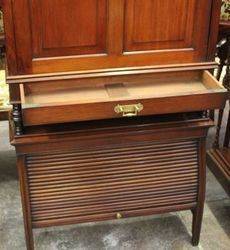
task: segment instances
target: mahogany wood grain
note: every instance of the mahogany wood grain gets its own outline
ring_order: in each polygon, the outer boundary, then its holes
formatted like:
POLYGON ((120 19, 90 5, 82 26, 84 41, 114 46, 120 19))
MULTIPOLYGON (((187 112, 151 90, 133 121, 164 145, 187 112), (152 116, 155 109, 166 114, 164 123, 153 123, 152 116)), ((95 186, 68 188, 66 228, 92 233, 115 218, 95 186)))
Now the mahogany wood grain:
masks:
POLYGON ((59 56, 77 55, 98 54, 107 52, 106 44, 107 30, 107 16, 108 2, 105 0, 88 0, 84 1, 74 0, 70 0, 67 2, 64 0, 36 0, 31 2, 32 29, 33 43, 33 54, 34 58, 52 57, 59 56))
POLYGON ((34 249, 32 228, 63 225, 84 222, 112 219, 116 219, 116 214, 120 213, 125 218, 136 216, 190 209, 194 211, 193 228, 193 245, 198 244, 203 211, 205 174, 204 146, 207 129, 211 124, 207 119, 182 120, 178 122, 164 122, 158 123, 151 121, 143 123, 144 119, 136 119, 132 125, 128 121, 122 125, 110 122, 99 125, 88 123, 79 128, 75 127, 75 131, 57 132, 54 128, 53 133, 41 132, 39 128, 33 132, 12 138, 18 154, 18 168, 20 178, 27 244, 28 249, 34 249))
POLYGON ((200 143, 199 152, 199 167, 200 165, 199 172, 199 178, 198 191, 197 202, 198 204, 196 208, 192 210, 193 212, 193 218, 192 231, 193 235, 192 240, 192 244, 195 246, 199 245, 201 229, 202 220, 203 216, 204 205, 205 197, 206 177, 206 159, 205 155, 206 151, 206 142, 204 138, 201 138, 199 142, 200 143))
POLYGON ((209 60, 212 58, 214 58, 216 52, 216 48, 218 36, 219 26, 220 18, 221 0, 212 0, 212 13, 210 21, 210 25, 209 38, 208 50, 207 59, 209 60))
POLYGON ((42 93, 42 89, 33 92, 33 86, 23 94, 22 98, 24 100, 23 119, 25 126, 68 122, 77 121, 94 120, 112 118, 119 118, 123 114, 117 114, 113 109, 118 105, 129 105, 141 103, 144 108, 138 115, 142 116, 147 115, 199 111, 218 108, 223 106, 227 97, 227 91, 207 72, 200 76, 201 72, 197 71, 190 75, 182 73, 162 75, 156 75, 155 78, 147 78, 145 82, 128 85, 128 83, 120 84, 118 89, 115 95, 111 94, 109 90, 110 85, 101 87, 97 86, 90 88, 70 88, 67 92, 62 89, 58 92, 56 87, 46 92, 42 93), (56 114, 50 117, 50 113, 56 114))
POLYGON ((33 233, 32 229, 31 210, 29 194, 28 185, 26 174, 25 156, 18 156, 17 159, 17 165, 19 178, 21 195, 22 209, 23 213, 24 225, 26 242, 26 246, 28 250, 33 250, 34 248, 33 233))
POLYGON ((194 20, 196 1, 189 1, 177 0, 172 4, 170 0, 165 0, 163 4, 156 0, 145 0, 147 1, 136 0, 138 1, 130 0, 126 1, 125 14, 125 52, 138 51, 145 51, 170 49, 179 50, 179 49, 192 48, 192 39, 194 24, 194 20))
POLYGON ((112 79, 118 82, 123 81, 124 78, 127 79, 139 78, 140 79, 160 73, 165 74, 172 72, 179 72, 184 73, 196 70, 208 70, 217 68, 218 64, 215 62, 203 62, 201 63, 179 64, 155 66, 133 67, 126 68, 108 69, 100 70, 78 71, 55 73, 40 74, 22 75, 11 76, 7 75, 6 79, 8 84, 13 85, 18 85, 23 83, 40 84, 38 83, 48 82, 50 83, 55 82, 62 83, 64 82, 70 84, 74 82, 79 82, 77 83, 86 82, 101 82, 108 81, 112 79))
POLYGON ((201 71, 215 68, 213 55, 219 17, 220 0, 177 0, 173 1, 141 0, 32 0, 21 0, 13 1, 3 0, 3 6, 7 48, 7 81, 10 85, 10 101, 13 105, 13 111, 10 120, 10 136, 12 145, 16 147, 25 228, 27 249, 34 250, 33 228, 71 224, 80 222, 97 221, 117 218, 117 212, 124 218, 191 209, 193 213, 192 244, 197 245, 199 241, 204 203, 205 183, 205 140, 208 128, 214 124, 204 114, 207 109, 223 108, 227 95, 225 90, 207 73, 201 71), (139 117, 126 119, 115 113, 113 108, 118 104, 132 104, 141 102, 145 107, 139 117), (99 101, 97 88, 102 88, 107 97, 99 101), (87 94, 86 88, 94 88, 93 98, 87 94), (134 94, 129 98, 123 97, 130 90, 134 94), (110 84, 116 84, 120 89, 108 88, 110 84), (58 90, 63 95, 60 99, 56 99, 58 90), (123 93, 120 86, 127 86, 123 93), (78 94, 79 87, 84 90, 78 94), (152 83, 147 86, 146 81, 152 83), (66 95, 72 91, 73 95, 66 95), (111 98, 116 94, 118 98, 111 98))
MULTIPOLYGON (((54 0, 42 1, 34 1, 19 0, 15 1, 4 1, 4 9, 6 13, 6 20, 12 19, 14 23, 9 23, 7 28, 9 48, 13 49, 9 56, 14 54, 17 64, 17 71, 11 70, 16 68, 10 65, 9 75, 73 71, 142 66, 200 62, 207 60, 208 35, 211 29, 210 20, 212 3, 216 4, 211 0, 190 0, 184 1, 176 0, 172 8, 170 1, 142 0, 135 1, 131 0, 112 0, 108 2, 104 0, 94 0, 80 1, 72 0, 67 2, 54 0), (175 20, 173 26, 171 20, 175 20)), ((213 22, 219 17, 213 7, 213 22)), ((9 64, 13 63, 10 59, 9 64)))
POLYGON ((68 126, 63 124, 48 128, 46 126, 40 129, 31 127, 26 127, 23 136, 17 136, 15 139, 13 128, 11 130, 11 142, 16 148, 18 154, 31 153, 35 153, 41 151, 48 151, 51 147, 55 150, 61 149, 66 151, 70 147, 78 147, 79 150, 85 147, 89 149, 95 149, 95 145, 88 138, 92 138, 102 145, 104 144, 104 137, 99 135, 105 130, 104 135, 106 138, 106 144, 113 145, 117 143, 126 143, 127 139, 132 140, 133 136, 139 131, 138 136, 135 136, 136 142, 140 143, 143 141, 164 140, 172 138, 176 133, 178 139, 189 138, 197 138, 202 137, 207 127, 213 126, 213 122, 208 120, 198 119, 193 121, 188 119, 187 125, 185 128, 183 123, 179 121, 180 117, 177 117, 178 120, 170 121, 177 124, 169 128, 170 122, 161 123, 159 126, 158 122, 154 125, 154 120, 145 118, 144 117, 138 119, 118 120, 90 122, 79 125, 79 123, 68 126), (118 127, 122 127, 122 130, 116 129, 115 123, 118 127), (160 133, 161 129, 165 129, 165 133, 160 133), (49 137, 50 139, 49 144, 45 143, 49 137), (87 131, 88 127, 92 128, 91 132, 87 131), (138 120, 140 124, 136 126, 138 120), (153 125, 143 125, 149 123, 153 125), (31 145, 36 145, 36 147, 31 147, 31 145), (76 140, 79 143, 76 145, 76 140), (66 143, 68 140, 68 146, 66 143))
POLYGON ((12 10, 12 1, 7 1, 3 0, 2 2, 1 0, 1 6, 4 12, 3 17, 4 22, 5 40, 7 46, 6 47, 7 66, 10 73, 14 75, 17 74, 18 68, 17 63, 16 46, 14 30, 14 22, 12 10))

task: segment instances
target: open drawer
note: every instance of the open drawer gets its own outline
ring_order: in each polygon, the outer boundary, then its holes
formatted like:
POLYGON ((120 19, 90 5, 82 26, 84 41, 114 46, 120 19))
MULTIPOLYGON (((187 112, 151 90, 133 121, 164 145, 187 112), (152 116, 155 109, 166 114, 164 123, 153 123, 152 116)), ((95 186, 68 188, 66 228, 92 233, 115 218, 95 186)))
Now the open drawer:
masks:
POLYGON ((68 84, 68 82, 62 86, 48 83, 43 84, 27 84, 21 85, 21 95, 23 111, 23 121, 25 126, 80 121, 125 117, 130 116, 137 116, 173 113, 199 111, 210 109, 222 108, 227 97, 227 92, 208 71, 190 71, 188 72, 175 72, 151 75, 140 80, 134 77, 118 82, 107 83, 85 84, 68 84))

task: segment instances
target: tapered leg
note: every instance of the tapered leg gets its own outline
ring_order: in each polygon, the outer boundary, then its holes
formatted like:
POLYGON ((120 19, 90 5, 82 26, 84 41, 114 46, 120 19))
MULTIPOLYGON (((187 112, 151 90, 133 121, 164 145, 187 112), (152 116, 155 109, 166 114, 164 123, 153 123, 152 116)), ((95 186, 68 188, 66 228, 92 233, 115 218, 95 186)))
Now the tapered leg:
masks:
POLYGON ((27 250, 34 250, 33 232, 31 226, 30 227, 30 222, 27 220, 29 219, 24 216, 24 224, 25 234, 26 246, 27 250))
POLYGON ((206 170, 206 142, 204 138, 202 138, 201 140, 200 138, 199 149, 199 176, 198 189, 198 193, 197 206, 192 211, 193 215, 192 232, 192 245, 196 247, 199 243, 200 239, 201 228, 203 215, 205 198, 206 170))
POLYGON ((192 232, 192 245, 194 246, 198 246, 200 240, 200 236, 201 230, 203 214, 204 206, 203 204, 201 205, 192 211, 193 215, 192 232))
POLYGON ((25 166, 25 160, 24 156, 18 156, 17 161, 18 172, 20 184, 21 198, 23 214, 24 223, 25 237, 27 250, 34 250, 33 232, 32 228, 31 217, 30 206, 28 190, 27 183, 27 176, 25 166))

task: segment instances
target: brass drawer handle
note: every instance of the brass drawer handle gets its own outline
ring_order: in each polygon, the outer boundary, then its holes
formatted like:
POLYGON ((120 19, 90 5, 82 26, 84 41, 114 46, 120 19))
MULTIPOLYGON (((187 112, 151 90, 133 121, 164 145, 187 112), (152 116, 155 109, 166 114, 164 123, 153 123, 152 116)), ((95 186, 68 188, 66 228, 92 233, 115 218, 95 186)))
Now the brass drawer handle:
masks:
POLYGON ((115 112, 119 114, 122 113, 123 118, 124 117, 128 117, 137 116, 139 112, 141 112, 143 110, 144 106, 140 103, 136 104, 126 105, 117 105, 114 109, 115 112))

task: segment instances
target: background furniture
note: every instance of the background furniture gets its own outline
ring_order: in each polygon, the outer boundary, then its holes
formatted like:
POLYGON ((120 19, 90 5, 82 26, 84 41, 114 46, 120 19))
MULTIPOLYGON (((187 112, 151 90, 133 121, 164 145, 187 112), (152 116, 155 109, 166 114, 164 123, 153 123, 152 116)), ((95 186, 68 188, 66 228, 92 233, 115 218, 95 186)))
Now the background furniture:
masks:
MULTIPOLYGON (((230 151, 229 147, 230 135, 230 116, 229 103, 226 106, 227 111, 223 109, 219 110, 219 114, 217 123, 217 127, 216 138, 212 149, 208 151, 207 156, 207 162, 208 166, 214 174, 227 193, 230 195, 230 151), (226 127, 223 123, 223 119, 224 111, 227 112, 228 121, 226 127), (220 137, 220 133, 221 129, 225 129, 225 135, 223 143, 220 137)), ((222 6, 221 20, 220 24, 219 33, 219 43, 218 50, 217 54, 220 59, 220 63, 217 75, 217 79, 219 80, 221 76, 224 66, 226 66, 226 73, 223 79, 223 84, 228 91, 230 92, 230 39, 230 1, 223 1, 222 6)))
MULTIPOLYGON (((216 141, 214 145, 213 149, 209 150, 207 154, 207 162, 208 166, 228 194, 230 195, 230 150, 229 146, 230 136, 230 115, 229 106, 228 108, 228 120, 226 128, 224 141, 223 145, 220 144, 220 140, 219 136, 222 122, 223 115, 220 115, 218 122, 216 141)), ((222 114, 223 112, 221 109, 220 113, 222 114)))
POLYGON ((224 67, 225 66, 227 66, 226 74, 224 77, 223 83, 227 86, 228 85, 230 80, 229 73, 229 67, 230 61, 229 63, 230 53, 229 55, 230 47, 230 21, 222 21, 220 22, 219 31, 219 38, 218 36, 219 43, 217 47, 217 56, 220 60, 219 66, 217 74, 217 78, 219 81, 224 67))
MULTIPOLYGON (((215 142, 213 146, 213 149, 209 150, 207 154, 207 162, 208 166, 215 176, 216 176, 220 183, 228 194, 230 195, 230 150, 229 146, 230 138, 230 111, 229 102, 228 100, 228 105, 226 105, 228 119, 227 124, 225 130, 225 134, 224 141, 222 144, 220 137, 220 133, 221 129, 225 129, 223 127, 223 117, 225 109, 220 109, 219 111, 217 125, 217 129, 215 142)), ((230 59, 230 47, 229 38, 228 36, 227 45, 227 52, 226 50, 228 56, 226 60, 227 60, 227 67, 226 74, 223 80, 223 83, 230 93, 230 73, 229 69, 230 59)), ((229 28, 228 31, 229 33, 229 28)))

